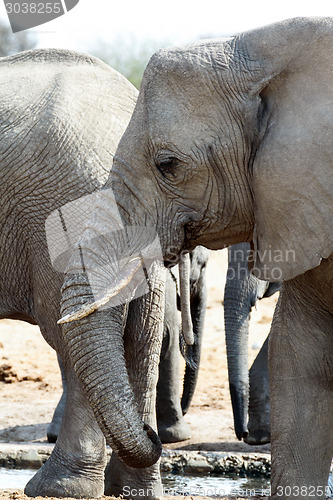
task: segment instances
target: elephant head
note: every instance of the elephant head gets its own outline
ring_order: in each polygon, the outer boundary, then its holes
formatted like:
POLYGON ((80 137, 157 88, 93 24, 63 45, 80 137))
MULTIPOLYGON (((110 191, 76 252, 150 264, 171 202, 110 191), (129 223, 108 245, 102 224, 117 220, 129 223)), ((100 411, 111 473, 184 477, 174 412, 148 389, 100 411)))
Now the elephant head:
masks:
MULTIPOLYGON (((316 266, 333 252, 332 209, 331 197, 333 191, 330 159, 333 155, 331 136, 333 116, 326 104, 331 101, 333 92, 331 83, 333 38, 332 33, 333 21, 329 19, 300 19, 286 21, 245 33, 227 41, 214 40, 157 52, 147 66, 134 112, 116 152, 112 172, 106 185, 115 195, 121 219, 126 226, 156 227, 165 263, 175 262, 180 254, 200 244, 211 249, 219 249, 238 242, 252 242, 253 256, 253 273, 263 280, 274 281, 287 280, 316 266)), ((97 209, 95 226, 107 230, 109 221, 107 204, 97 209)), ((66 310, 82 308, 82 294, 79 301, 74 299, 66 310)), ((93 254, 104 253, 101 245, 93 254)))
POLYGON ((327 157, 331 150, 330 129, 332 118, 327 110, 327 103, 331 97, 331 86, 324 83, 330 79, 331 63, 329 55, 332 21, 327 19, 301 19, 287 21, 245 33, 228 41, 207 41, 181 48, 160 51, 152 57, 146 69, 136 107, 128 127, 119 144, 110 181, 126 223, 152 224, 158 231, 165 260, 170 261, 183 250, 188 250, 199 244, 216 249, 241 241, 253 242, 253 273, 262 279, 273 281, 291 278, 315 266, 332 252, 331 211, 327 203, 330 179, 327 157), (318 71, 322 77, 318 86, 318 71))

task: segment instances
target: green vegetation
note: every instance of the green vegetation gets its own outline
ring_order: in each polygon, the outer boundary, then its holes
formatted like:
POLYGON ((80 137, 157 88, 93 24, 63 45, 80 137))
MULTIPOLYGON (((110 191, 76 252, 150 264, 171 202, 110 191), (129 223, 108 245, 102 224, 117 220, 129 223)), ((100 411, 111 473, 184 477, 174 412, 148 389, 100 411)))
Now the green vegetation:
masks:
POLYGON ((145 67, 153 53, 159 49, 171 45, 170 42, 162 41, 147 40, 140 42, 133 38, 129 40, 119 40, 115 41, 111 44, 100 40, 89 52, 99 58, 122 74, 135 86, 139 89, 145 67))

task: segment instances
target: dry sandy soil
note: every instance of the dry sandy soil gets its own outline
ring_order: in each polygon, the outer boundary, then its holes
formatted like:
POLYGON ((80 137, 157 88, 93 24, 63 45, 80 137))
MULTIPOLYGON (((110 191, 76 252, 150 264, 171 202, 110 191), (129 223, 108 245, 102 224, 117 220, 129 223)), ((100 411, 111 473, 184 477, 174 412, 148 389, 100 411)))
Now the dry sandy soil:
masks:
MULTIPOLYGON (((0 442, 46 442, 46 427, 50 420, 61 393, 61 381, 55 353, 46 343, 42 337, 38 328, 24 323, 8 320, 0 320, 0 442)), ((261 447, 251 447, 243 443, 238 442, 234 435, 232 415, 228 386, 223 319, 223 294, 227 264, 226 259, 226 251, 212 252, 208 266, 208 284, 209 290, 202 358, 197 388, 192 405, 186 417, 194 434, 189 441, 166 446, 179 449, 199 449, 221 451, 269 451, 269 445, 261 447)), ((270 298, 260 301, 252 314, 249 343, 250 347, 249 362, 253 361, 263 341, 268 333, 272 316, 277 299, 276 295, 270 298)), ((27 498, 18 493, 6 494, 0 489, 0 498, 27 498)))

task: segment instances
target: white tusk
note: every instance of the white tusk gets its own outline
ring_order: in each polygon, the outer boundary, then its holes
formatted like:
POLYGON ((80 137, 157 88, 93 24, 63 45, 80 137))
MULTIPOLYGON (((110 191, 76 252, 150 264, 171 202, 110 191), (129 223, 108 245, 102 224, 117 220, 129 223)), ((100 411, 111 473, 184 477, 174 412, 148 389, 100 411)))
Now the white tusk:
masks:
POLYGON ((187 345, 194 345, 194 337, 192 320, 191 316, 190 301, 190 258, 189 253, 181 256, 179 264, 180 293, 181 310, 182 326, 182 331, 185 341, 187 345))
POLYGON ((79 309, 68 314, 58 320, 57 324, 63 324, 78 320, 86 317, 110 301, 114 297, 120 293, 129 283, 137 272, 142 268, 142 261, 141 257, 135 257, 127 263, 118 276, 112 287, 102 294, 93 302, 82 305, 79 309))

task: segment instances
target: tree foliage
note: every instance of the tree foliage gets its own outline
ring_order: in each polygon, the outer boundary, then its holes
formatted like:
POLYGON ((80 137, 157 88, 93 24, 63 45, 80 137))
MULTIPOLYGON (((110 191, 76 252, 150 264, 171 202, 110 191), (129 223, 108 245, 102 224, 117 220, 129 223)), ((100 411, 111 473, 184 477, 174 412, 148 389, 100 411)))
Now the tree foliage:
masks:
POLYGON ((4 21, 0 20, 0 57, 2 57, 26 50, 32 49, 36 46, 37 42, 35 38, 30 32, 24 31, 17 33, 13 34, 9 24, 5 23, 4 21))
POLYGON ((89 52, 99 58, 122 74, 135 86, 139 89, 144 70, 151 56, 157 50, 171 44, 166 41, 162 42, 151 40, 147 40, 140 42, 133 38, 130 40, 119 40, 115 41, 110 44, 104 41, 100 40, 89 52))

